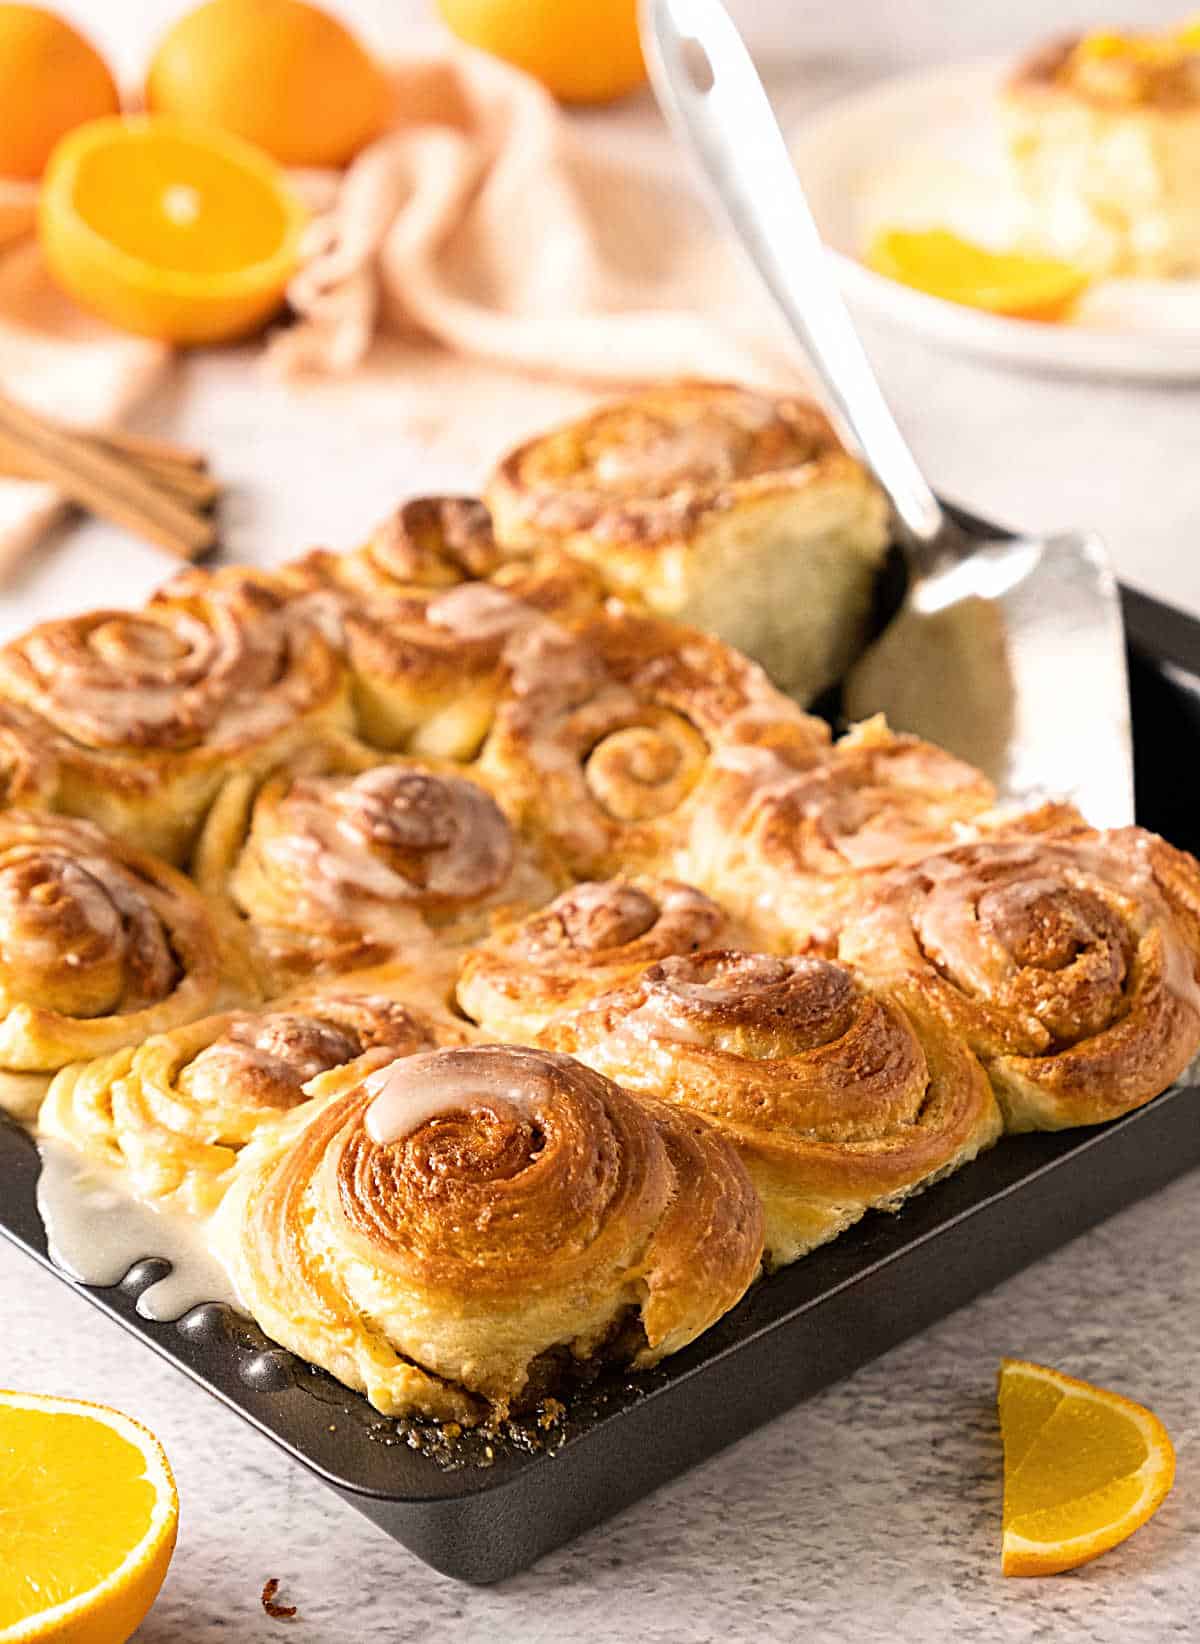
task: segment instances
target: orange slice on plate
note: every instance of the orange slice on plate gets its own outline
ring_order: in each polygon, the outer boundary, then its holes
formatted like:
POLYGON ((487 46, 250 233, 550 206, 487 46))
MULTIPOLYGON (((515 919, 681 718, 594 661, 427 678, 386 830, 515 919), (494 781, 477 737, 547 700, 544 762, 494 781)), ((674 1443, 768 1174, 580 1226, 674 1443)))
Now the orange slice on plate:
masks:
POLYGON ((867 266, 891 279, 944 300, 1009 317, 1041 321, 1064 320, 1090 282, 1089 274, 1071 263, 1053 258, 990 250, 945 229, 885 229, 873 238, 865 259, 867 266))
POLYGON ((39 231, 46 262, 56 281, 83 306, 120 328, 176 344, 222 342, 258 329, 278 308, 298 259, 298 240, 308 215, 277 166, 265 153, 231 134, 158 116, 98 119, 74 130, 58 144, 47 166, 39 206, 39 231))
POLYGON ((178 1514, 177 1494, 167 1460, 154 1435, 125 1415, 101 1405, 0 1390, 0 1638, 11 1644, 121 1644, 135 1632, 158 1594, 175 1545, 178 1514))
POLYGON ((1172 1487, 1175 1469, 1174 1448, 1160 1420, 1149 1410, 1117 1394, 1028 1361, 1004 1359, 999 1374, 999 1412, 1004 1451, 1002 1573, 1013 1576, 1049 1575, 1073 1569, 1125 1541, 1155 1513, 1172 1487))

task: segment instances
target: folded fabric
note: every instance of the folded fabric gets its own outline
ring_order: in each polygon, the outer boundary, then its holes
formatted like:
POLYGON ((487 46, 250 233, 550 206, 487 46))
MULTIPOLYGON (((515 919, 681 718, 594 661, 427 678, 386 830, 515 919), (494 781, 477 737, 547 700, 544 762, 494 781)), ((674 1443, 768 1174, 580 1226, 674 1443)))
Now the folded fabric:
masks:
MULTIPOLYGON (((527 371, 581 380, 624 383, 685 374, 779 378, 781 345, 745 319, 746 282, 736 261, 712 233, 705 211, 688 193, 590 145, 548 94, 531 77, 480 53, 453 47, 441 55, 407 63, 394 69, 395 118, 388 132, 359 155, 311 226, 303 266, 288 291, 297 323, 273 336, 269 357, 281 370, 348 370, 364 357, 378 329, 421 334, 455 350, 527 371)), ((318 196, 330 197, 326 179, 317 179, 318 196)))

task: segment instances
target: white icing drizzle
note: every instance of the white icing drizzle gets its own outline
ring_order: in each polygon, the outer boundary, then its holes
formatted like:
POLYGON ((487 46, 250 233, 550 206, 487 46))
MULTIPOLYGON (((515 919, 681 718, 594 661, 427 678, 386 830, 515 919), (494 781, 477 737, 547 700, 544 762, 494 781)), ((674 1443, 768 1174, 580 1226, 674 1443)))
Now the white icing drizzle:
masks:
POLYGON ((688 482, 709 487, 736 478, 739 449, 737 431, 726 424, 701 420, 607 448, 598 454, 591 469, 596 483, 605 490, 636 492, 649 488, 657 494, 688 482))
POLYGON ((107 1287, 119 1283, 137 1262, 154 1258, 171 1262, 171 1272, 139 1293, 137 1310, 141 1316, 164 1323, 179 1318, 199 1304, 215 1301, 238 1306, 232 1283, 207 1245, 202 1225, 134 1200, 119 1173, 94 1162, 68 1144, 46 1137, 39 1141, 41 1164, 36 1197, 54 1264, 87 1286, 107 1287))
POLYGON ((671 997, 652 992, 643 1003, 625 1017, 617 1032, 643 1042, 654 1039, 688 1045, 701 1046, 707 1043, 705 1034, 683 1019, 671 1007, 671 997))
POLYGON ((405 1057, 370 1075, 363 1085, 372 1098, 364 1120, 369 1137, 382 1147, 407 1138, 432 1119, 500 1102, 529 1111, 536 1096, 544 1093, 538 1079, 530 1088, 528 1059, 519 1053, 501 1057, 435 1051, 405 1057))
MULTIPOLYGON (((995 979, 999 955, 985 944, 977 923, 975 901, 969 893, 969 881, 982 867, 995 871, 1033 869, 1030 889, 1050 895, 1090 876, 1141 905, 1162 934, 1164 985, 1200 1016, 1200 987, 1195 958, 1180 933, 1169 906, 1156 881, 1150 856, 1153 841, 1150 835, 1102 836, 1092 840, 1073 840, 1063 843, 984 845, 974 847, 973 858, 963 864, 945 852, 923 859, 917 872, 932 885, 917 909, 922 939, 953 970, 967 988, 987 993, 995 979)), ((858 924, 870 947, 872 931, 881 934, 887 952, 906 917, 895 904, 882 904, 858 924)), ((902 953, 893 954, 902 970, 902 953)), ((1005 882, 988 878, 987 886, 1005 882)), ((1007 974, 1015 970, 1015 962, 1008 963, 1007 974)))
POLYGON ((452 588, 430 600, 425 613, 428 621, 464 639, 488 640, 514 634, 545 620, 541 613, 509 593, 484 582, 467 582, 452 588))

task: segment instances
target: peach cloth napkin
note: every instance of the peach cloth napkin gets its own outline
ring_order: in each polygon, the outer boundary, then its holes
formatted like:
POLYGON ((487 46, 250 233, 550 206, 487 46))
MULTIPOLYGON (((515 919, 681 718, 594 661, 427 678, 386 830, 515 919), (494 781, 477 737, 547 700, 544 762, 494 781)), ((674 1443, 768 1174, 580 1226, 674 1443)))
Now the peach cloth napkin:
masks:
MULTIPOLYGON (((419 341, 525 373, 603 385, 690 374, 794 380, 795 365, 747 311, 747 280, 710 228, 704 209, 675 182, 608 154, 601 120, 583 133, 532 78, 482 54, 455 47, 395 67, 393 124, 342 173, 304 172, 294 178, 316 212, 289 295, 295 320, 267 338, 266 361, 279 374, 348 373, 365 360, 381 331, 419 341)), ((0 389, 70 421, 118 422, 150 391, 169 358, 166 348, 108 330, 53 293, 33 245, 25 239, 0 258, 0 389)), ((0 571, 44 529, 60 502, 47 486, 0 479, 0 571)), ((0 244, 30 225, 29 199, 0 195, 0 244)))
POLYGON ((332 189, 330 178, 307 179, 329 202, 308 231, 304 265, 288 292, 298 323, 274 337, 271 362, 282 370, 347 370, 363 358, 377 329, 422 334, 453 350, 532 372, 605 383, 623 383, 683 374, 778 374, 780 356, 753 326, 738 322, 748 285, 730 253, 718 244, 702 207, 672 179, 661 179, 606 154, 602 123, 584 136, 536 81, 504 64, 464 48, 406 64, 394 70, 395 118, 391 130, 364 151, 332 189))

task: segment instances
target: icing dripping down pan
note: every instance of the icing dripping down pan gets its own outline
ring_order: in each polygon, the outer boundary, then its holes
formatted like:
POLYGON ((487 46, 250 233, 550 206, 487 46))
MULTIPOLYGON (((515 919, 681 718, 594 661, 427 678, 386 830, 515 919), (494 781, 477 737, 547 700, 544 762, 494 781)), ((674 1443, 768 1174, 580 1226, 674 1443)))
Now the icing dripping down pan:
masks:
MULTIPOLYGON (((898 1215, 871 1214, 836 1241, 762 1283, 698 1342, 647 1376, 601 1381, 572 1399, 563 1431, 548 1448, 501 1439, 490 1457, 476 1438, 450 1461, 412 1447, 398 1426, 377 1416, 364 1400, 270 1344, 241 1318, 215 1305, 195 1309, 177 1323, 154 1323, 137 1314, 137 1295, 163 1268, 143 1262, 114 1288, 80 1288, 81 1294, 243 1415, 389 1534, 441 1572, 477 1584, 501 1580, 950 1312, 1105 1218, 1200 1164, 1200 1089, 1176 1086, 1136 1113, 1094 1129, 1010 1138, 963 1171, 906 1204, 898 1215)), ((1138 820, 1180 846, 1200 851, 1200 817, 1178 774, 1200 764, 1200 622, 1136 593, 1125 591, 1135 735, 1138 820)), ((27 1135, 0 1115, 0 1231, 48 1265, 45 1239, 36 1206, 37 1154, 27 1135)))

